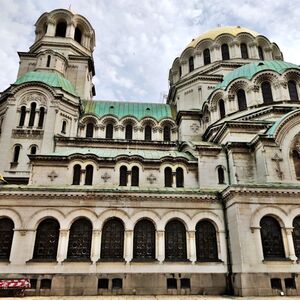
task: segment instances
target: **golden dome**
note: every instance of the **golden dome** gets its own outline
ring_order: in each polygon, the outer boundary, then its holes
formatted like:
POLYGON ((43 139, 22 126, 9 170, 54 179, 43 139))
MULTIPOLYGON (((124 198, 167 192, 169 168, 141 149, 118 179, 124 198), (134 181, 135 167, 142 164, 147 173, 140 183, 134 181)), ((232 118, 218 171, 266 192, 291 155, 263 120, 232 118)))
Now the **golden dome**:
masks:
POLYGON ((215 40, 219 35, 224 34, 230 34, 234 36, 236 36, 241 33, 248 33, 255 37, 259 35, 257 32, 251 30, 244 27, 238 26, 226 26, 222 27, 218 27, 205 33, 194 39, 188 44, 187 48, 191 47, 195 47, 200 41, 207 39, 215 40))

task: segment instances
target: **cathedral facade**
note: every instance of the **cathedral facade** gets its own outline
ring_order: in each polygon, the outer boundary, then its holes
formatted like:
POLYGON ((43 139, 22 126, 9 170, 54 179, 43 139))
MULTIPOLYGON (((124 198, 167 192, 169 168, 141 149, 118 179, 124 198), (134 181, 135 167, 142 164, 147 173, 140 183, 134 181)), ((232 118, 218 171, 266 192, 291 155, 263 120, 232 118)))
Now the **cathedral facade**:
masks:
POLYGON ((40 16, 36 23, 36 38, 28 52, 19 52, 20 63, 16 81, 0 94, 0 172, 4 178, 0 187, 0 257, 1 279, 28 278, 32 284, 26 295, 84 295, 223 294, 229 293, 241 296, 267 296, 279 294, 300 295, 300 206, 298 200, 300 192, 300 66, 284 61, 279 47, 264 36, 241 26, 219 27, 195 38, 174 61, 169 72, 170 88, 166 104, 93 100, 95 90, 92 79, 95 74, 93 55, 96 33, 87 19, 68 10, 58 9, 40 16))

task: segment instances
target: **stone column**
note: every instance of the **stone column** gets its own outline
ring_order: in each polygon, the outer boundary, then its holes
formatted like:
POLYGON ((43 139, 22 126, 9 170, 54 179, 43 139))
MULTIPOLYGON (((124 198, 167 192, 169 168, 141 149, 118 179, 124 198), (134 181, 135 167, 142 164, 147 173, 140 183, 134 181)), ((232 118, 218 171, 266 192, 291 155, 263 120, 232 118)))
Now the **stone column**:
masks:
POLYGON ((124 256, 126 263, 129 263, 133 258, 133 230, 127 230, 125 231, 124 242, 124 256))
POLYGON ((165 260, 165 231, 163 230, 159 230, 157 231, 156 232, 156 247, 157 251, 156 252, 156 256, 157 260, 161 263, 165 260))
POLYGON ((295 254, 295 250, 294 245, 292 233, 293 232, 293 228, 285 228, 286 235, 287 239, 288 249, 288 256, 291 260, 296 261, 298 259, 295 254))
POLYGON ((127 171, 127 185, 126 186, 130 187, 131 185, 131 171, 127 171))
POLYGON ((59 240, 58 244, 57 257, 57 261, 60 263, 66 259, 67 257, 68 246, 69 234, 69 230, 67 229, 60 229, 59 240))
POLYGON ((251 230, 254 235, 254 240, 257 246, 257 257, 259 261, 259 262, 264 260, 263 249, 261 239, 261 232, 260 234, 261 227, 251 227, 251 230))
POLYGON ((226 238, 225 231, 221 231, 217 232, 219 239, 218 256, 218 258, 224 262, 228 261, 227 260, 227 256, 226 254, 227 250, 226 243, 226 238))
POLYGON ((91 249, 91 259, 93 263, 95 263, 100 259, 100 255, 101 239, 101 230, 93 230, 92 240, 91 249))
POLYGON ((188 259, 192 262, 194 263, 196 260, 196 245, 195 234, 195 230, 191 231, 188 231, 187 234, 188 244, 187 242, 188 250, 188 259))

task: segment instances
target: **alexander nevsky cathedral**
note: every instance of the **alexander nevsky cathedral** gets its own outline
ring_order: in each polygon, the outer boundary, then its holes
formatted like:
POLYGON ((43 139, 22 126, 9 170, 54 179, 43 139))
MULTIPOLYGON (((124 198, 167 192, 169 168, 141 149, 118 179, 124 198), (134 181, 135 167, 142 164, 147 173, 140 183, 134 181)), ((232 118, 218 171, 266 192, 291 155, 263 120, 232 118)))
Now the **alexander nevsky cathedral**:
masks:
POLYGON ((232 294, 241 296, 300 295, 300 185, 300 66, 285 61, 278 45, 259 33, 239 26, 219 27, 194 38, 174 61, 169 72, 169 91, 166 104, 94 100, 95 90, 92 80, 95 73, 93 55, 95 44, 95 31, 85 17, 64 9, 58 9, 40 16, 36 23, 35 40, 28 52, 18 52, 20 60, 16 81, 0 94, 0 172, 2 176, 0 190, 0 280, 27 279, 31 283, 25 295, 135 295, 232 294))

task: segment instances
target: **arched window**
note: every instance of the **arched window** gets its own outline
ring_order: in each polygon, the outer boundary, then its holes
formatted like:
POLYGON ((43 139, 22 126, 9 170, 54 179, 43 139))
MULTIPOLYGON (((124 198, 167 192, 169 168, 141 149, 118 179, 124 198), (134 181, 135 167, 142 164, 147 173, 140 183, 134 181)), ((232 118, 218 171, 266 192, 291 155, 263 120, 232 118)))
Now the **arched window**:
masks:
POLYGON ((263 50, 261 46, 258 46, 258 52, 259 58, 260 60, 264 60, 264 55, 263 50))
POLYGON ((172 171, 170 167, 166 167, 164 170, 164 177, 165 183, 165 187, 172 187, 173 180, 173 176, 172 171))
POLYGON ((179 75, 180 79, 182 75, 182 68, 183 67, 179 66, 179 75))
POLYGON ((178 261, 187 259, 186 242, 186 233, 185 226, 180 221, 176 220, 171 220, 173 221, 168 222, 165 228, 165 259, 168 260, 178 261))
POLYGON ((105 135, 106 133, 106 138, 108 139, 112 139, 113 137, 113 124, 110 123, 106 125, 106 131, 105 135))
POLYGON ((152 139, 152 127, 150 125, 146 125, 145 128, 144 133, 144 137, 145 141, 151 141, 152 139))
POLYGON ((220 116, 221 119, 225 117, 226 113, 225 111, 225 107, 224 100, 222 99, 220 99, 218 103, 219 108, 220 116))
POLYGON ((182 168, 178 167, 176 170, 176 187, 184 187, 184 173, 182 168))
POLYGON ((42 128, 44 123, 45 109, 44 107, 40 107, 39 116, 38 127, 41 128, 42 128))
POLYGON ((243 59, 247 59, 249 58, 247 46, 245 43, 242 43, 240 46, 241 52, 241 56, 243 59))
POLYGON ((133 166, 135 167, 132 167, 131 178, 131 186, 139 186, 139 168, 137 166, 133 166))
POLYGON ((93 169, 94 169, 92 165, 87 165, 86 168, 85 181, 85 185, 92 185, 93 181, 93 169))
POLYGON ((300 156, 298 151, 294 150, 293 150, 292 154, 293 160, 295 171, 296 177, 298 181, 300 178, 300 156))
POLYGON ((49 55, 48 54, 47 59, 46 67, 50 67, 51 60, 51 56, 49 55))
POLYGON ((229 60, 230 58, 229 49, 228 44, 222 44, 221 48, 222 56, 222 60, 229 60))
POLYGON ((134 259, 139 259, 143 260, 150 259, 155 259, 155 228, 153 224, 150 220, 144 219, 142 220, 141 220, 136 224, 134 228, 134 232, 133 255, 134 259))
POLYGON ((36 104, 34 101, 32 104, 31 102, 31 106, 30 113, 28 126, 32 126, 30 127, 34 126, 35 117, 36 111, 36 104))
POLYGON ((86 126, 86 136, 87 138, 91 138, 93 137, 94 129, 94 124, 92 123, 88 123, 86 126))
POLYGON ((298 258, 299 260, 300 256, 300 216, 297 216, 293 221, 293 231, 292 233, 294 246, 295 250, 295 254, 298 258))
POLYGON ((127 186, 127 167, 125 166, 121 166, 120 169, 120 176, 119 185, 122 186, 127 186))
POLYGON ((269 104, 273 102, 273 99, 271 86, 269 82, 266 81, 261 84, 261 88, 263 97, 263 101, 265 104, 269 104))
POLYGON ((21 110, 19 124, 19 126, 24 126, 26 113, 26 108, 27 107, 23 106, 22 105, 21 110))
POLYGON ((80 29, 77 27, 76 26, 75 31, 74 37, 75 41, 77 41, 80 45, 81 43, 82 37, 82 33, 80 29))
POLYGON ((67 257, 68 259, 81 260, 86 260, 90 259, 91 246, 92 236, 92 224, 88 219, 84 218, 78 218, 72 225, 70 229, 69 238, 67 257))
POLYGON ((288 87, 290 98, 291 100, 295 101, 299 101, 298 93, 297 88, 296 82, 292 80, 289 80, 288 83, 288 87))
POLYGON ((13 230, 14 228, 14 224, 12 220, 8 218, 1 218, 0 221, 0 259, 5 260, 9 260, 10 256, 11 249, 14 232, 13 230))
POLYGON ((237 92, 237 96, 238 104, 239 111, 246 110, 247 108, 247 104, 245 92, 243 89, 239 89, 237 92))
POLYGON ((121 260, 123 259, 124 247, 124 226, 121 220, 117 218, 113 218, 105 222, 105 223, 102 230, 101 247, 101 259, 108 260, 121 260))
POLYGON ((207 47, 203 52, 203 57, 204 65, 210 64, 211 62, 210 51, 207 47))
POLYGON ((127 124, 125 128, 125 139, 130 140, 132 140, 132 126, 131 124, 127 124))
POLYGON ((37 147, 36 146, 32 146, 30 149, 30 153, 31 155, 35 155, 37 151, 37 147))
POLYGON ((67 24, 65 21, 62 21, 58 23, 56 27, 56 31, 55 36, 60 37, 64 37, 66 36, 66 32, 67 24))
POLYGON ((261 231, 261 237, 264 257, 266 259, 268 259, 285 258, 285 255, 283 243, 281 231, 281 227, 276 219, 270 216, 266 216, 261 219, 260 223, 261 231))
POLYGON ((217 170, 218 174, 218 183, 220 184, 224 184, 225 182, 224 170, 222 166, 219 166, 217 170))
POLYGON ((192 72, 194 69, 194 57, 192 56, 190 57, 189 58, 189 72, 192 72))
POLYGON ((81 172, 81 166, 78 164, 76 164, 73 169, 73 183, 71 184, 75 185, 79 185, 80 184, 81 172))
POLYGON ((163 140, 166 141, 171 141, 171 129, 169 125, 165 125, 167 126, 164 126, 163 131, 163 140))
POLYGON ((14 149, 13 161, 14 163, 18 163, 20 151, 21 147, 18 145, 16 145, 14 149))
POLYGON ((217 261, 218 259, 218 253, 217 242, 216 231, 214 225, 210 222, 206 220, 197 223, 196 228, 196 245, 197 261, 217 261))
POLYGON ((33 259, 56 259, 57 255, 58 242, 59 238, 59 231, 60 227, 58 221, 54 219, 49 218, 42 221, 39 225, 37 229, 34 250, 33 259))
POLYGON ((67 125, 66 121, 63 121, 62 124, 61 133, 65 134, 66 132, 66 125, 67 125))

